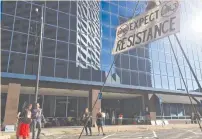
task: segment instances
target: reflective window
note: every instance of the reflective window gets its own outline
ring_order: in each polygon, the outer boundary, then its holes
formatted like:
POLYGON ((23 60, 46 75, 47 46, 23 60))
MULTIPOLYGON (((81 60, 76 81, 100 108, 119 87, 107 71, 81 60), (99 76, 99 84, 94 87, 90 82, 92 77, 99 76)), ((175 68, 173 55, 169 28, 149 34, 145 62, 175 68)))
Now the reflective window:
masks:
POLYGON ((134 10, 137 4, 137 2, 135 1, 127 1, 126 4, 127 4, 127 8, 132 9, 130 10, 134 10))
POLYGON ((198 79, 201 80, 202 80, 201 71, 201 70, 196 69, 196 72, 195 73, 198 79))
POLYGON ((195 61, 195 67, 196 69, 200 69, 200 66, 199 61, 195 61))
POLYGON ((122 84, 130 85, 130 72, 127 70, 122 70, 122 84))
POLYGON ((160 63, 158 62, 154 62, 153 60, 152 64, 154 73, 159 74, 160 74, 160 63))
MULTIPOLYGON (((91 68, 85 69, 86 68, 80 68, 80 80, 84 80, 91 81, 91 68)), ((89 66, 91 67, 91 65, 89 66)))
POLYGON ((76 32, 74 31, 70 31, 70 37, 69 42, 72 43, 76 44, 76 37, 77 39, 76 32))
POLYGON ((27 55, 26 65, 26 69, 25 74, 31 74, 29 75, 33 74, 36 75, 37 73, 37 71, 38 67, 37 69, 38 65, 38 56, 36 55, 27 55))
POLYGON ((102 50, 101 57, 101 61, 103 65, 111 65, 111 54, 107 52, 103 51, 102 50))
POLYGON ((145 59, 139 58, 138 59, 138 67, 139 71, 145 71, 145 59))
POLYGON ((76 15, 77 9, 77 1, 71 1, 71 13, 72 15, 76 15))
POLYGON ((16 15, 21 17, 29 19, 30 17, 31 4, 26 2, 20 1, 18 1, 17 4, 17 8, 16 15))
POLYGON ((13 15, 15 14, 16 1, 2 1, 2 5, 1 9, 2 7, 2 12, 5 13, 13 15))
POLYGON ((147 87, 147 80, 146 73, 142 72, 139 72, 139 85, 142 86, 147 87))
POLYGON ((132 57, 131 55, 130 60, 130 69, 134 70, 138 70, 138 61, 137 57, 132 57))
POLYGON ((23 74, 24 72, 25 57, 25 54, 15 53, 11 53, 10 57, 9 68, 9 72, 14 73, 18 73, 23 74))
POLYGON ((55 103, 56 103, 55 100, 55 96, 50 96, 52 95, 48 96, 44 96, 43 111, 45 117, 54 117, 55 115, 55 108, 56 110, 55 103))
POLYGON ((158 52, 159 51, 156 51, 152 50, 152 60, 157 61, 159 61, 158 52))
POLYGON ((4 14, 0 15, 3 16, 0 18, 2 18, 1 22, 1 26, 2 28, 12 30, 13 29, 13 25, 14 17, 13 16, 9 16, 4 14))
POLYGON ((56 57, 62 59, 68 59, 69 51, 68 47, 68 43, 64 43, 64 42, 57 41, 57 46, 56 57))
POLYGON ((59 10, 63 12, 68 13, 70 12, 70 5, 71 1, 59 1, 59 10))
POLYGON ((193 90, 193 87, 192 80, 189 80, 188 78, 187 83, 188 89, 189 91, 193 90))
POLYGON ((69 63, 68 68, 68 78, 71 79, 79 79, 79 69, 75 62, 70 62, 69 60, 68 65, 69 63))
POLYGON ((176 77, 180 77, 179 68, 177 66, 173 66, 174 76, 176 77))
POLYGON ((57 10, 58 8, 58 1, 47 1, 46 4, 46 6, 50 8, 55 9, 57 10))
POLYGON ((78 105, 77 101, 77 97, 68 97, 68 103, 69 101, 68 106, 68 111, 67 109, 68 116, 73 117, 77 117, 77 109, 78 105))
POLYGON ((67 61, 60 60, 56 60, 55 75, 55 77, 66 78, 67 78, 67 61))
POLYGON ((115 28, 111 28, 111 39, 114 40, 115 40, 116 36, 116 29, 115 28))
POLYGON ((45 15, 46 13, 45 23, 55 25, 57 25, 57 11, 46 8, 46 12, 45 15))
POLYGON ((42 8, 41 6, 32 4, 32 8, 33 10, 31 12, 31 20, 40 21, 41 21, 41 16, 42 10, 41 12, 42 8), (38 9, 38 12, 36 12, 36 9, 38 9))
POLYGON ((7 67, 9 54, 7 51, 1 51, 1 72, 6 72, 7 71, 7 67))
POLYGON ((168 81, 167 76, 161 76, 162 80, 162 85, 163 89, 169 89, 168 85, 168 81))
POLYGON ((11 50, 14 51, 26 53, 27 43, 28 36, 26 34, 16 33, 14 31, 13 36, 13 40, 11 50))
POLYGON ((148 87, 152 87, 152 79, 153 81, 152 77, 153 78, 151 74, 146 74, 147 85, 148 87))
POLYGON ((125 69, 129 69, 129 56, 127 55, 121 55, 121 67, 125 69))
POLYGON ((131 18, 135 15, 134 14, 133 10, 129 9, 125 9, 128 10, 126 12, 126 16, 130 18, 131 18))
POLYGON ((56 42, 52 40, 48 39, 44 39, 43 42, 43 51, 42 55, 45 56, 51 57, 55 57, 55 48, 56 42))
POLYGON ((70 19, 69 14, 65 14, 60 12, 58 14, 58 26, 69 29, 70 21, 70 19))
POLYGON ((161 74, 163 75, 167 75, 166 63, 165 65, 165 63, 161 63, 160 61, 161 74))
POLYGON ((36 36, 29 35, 28 46, 28 53, 31 54, 38 54, 39 52, 40 41, 40 37, 36 37, 36 36))
POLYGON ((163 62, 167 61, 165 59, 165 53, 161 52, 159 52, 159 61, 163 62))
POLYGON ((102 12, 102 23, 105 24, 109 25, 110 23, 110 14, 105 12, 102 12))
POLYGON ((174 77, 168 77, 169 87, 171 90, 175 90, 175 82, 174 77))
POLYGON ((182 90, 181 82, 180 78, 175 78, 176 91, 177 90, 182 90))
POLYGON ((137 53, 139 57, 143 57, 144 59, 144 48, 138 47, 137 49, 137 53))
POLYGON ((118 6, 113 4, 110 4, 110 13, 117 14, 118 14, 118 6))
POLYGON ((96 70, 92 68, 91 71, 92 69, 92 81, 102 82, 101 81, 102 77, 105 78, 103 76, 105 75, 104 71, 100 70, 96 70))
POLYGON ((76 16, 70 16, 70 29, 76 31, 77 21, 76 16))
POLYGON ((107 39, 102 38, 102 51, 104 51, 104 50, 108 52, 111 52, 111 50, 113 46, 110 45, 110 41, 107 39))
POLYGON ((103 1, 102 0, 101 5, 102 10, 109 11, 109 3, 105 1, 103 1))
POLYGON ((119 7, 119 15, 125 17, 127 17, 127 13, 126 8, 124 8, 120 6, 119 7))
POLYGON ((146 59, 145 60, 146 64, 145 62, 146 66, 145 72, 146 71, 147 72, 151 72, 151 61, 146 59))
POLYGON ((69 60, 76 61, 76 50, 77 52, 76 48, 77 49, 75 44, 69 44, 69 60))
POLYGON ((154 75, 155 85, 156 88, 162 88, 161 83, 161 79, 160 75, 154 75))
POLYGON ((67 116, 66 113, 67 101, 67 97, 65 96, 56 96, 56 107, 55 116, 58 117, 66 117, 67 116))
POLYGON ((15 16, 15 21, 14 30, 17 31, 25 33, 28 33, 29 24, 29 20, 24 19, 16 17, 15 16))
POLYGON ((69 42, 69 33, 70 31, 65 29, 59 28, 58 27, 57 39, 62 41, 69 42))
POLYGON ((167 65, 167 70, 168 76, 174 76, 173 71, 173 65, 172 64, 168 64, 167 62, 166 67, 167 65))
POLYGON ((126 6, 126 1, 119 1, 119 6, 127 7, 126 6))
POLYGON ((166 59, 166 63, 172 63, 172 58, 170 54, 167 54, 165 55, 166 59))
POLYGON ((44 28, 44 37, 52 39, 56 39, 56 27, 48 25, 45 25, 44 28))
POLYGON ((1 49, 6 50, 10 50, 11 37, 12 33, 12 32, 4 30, 1 30, 1 41, 2 39, 1 44, 1 49))
POLYGON ((41 73, 42 76, 46 76, 53 77, 54 75, 54 66, 55 60, 52 58, 42 57, 41 73))
POLYGON ((102 25, 102 36, 106 38, 110 38, 110 28, 104 25, 102 25))
POLYGON ((178 116, 177 108, 177 104, 170 104, 171 114, 171 116, 175 116, 173 118, 178 116))

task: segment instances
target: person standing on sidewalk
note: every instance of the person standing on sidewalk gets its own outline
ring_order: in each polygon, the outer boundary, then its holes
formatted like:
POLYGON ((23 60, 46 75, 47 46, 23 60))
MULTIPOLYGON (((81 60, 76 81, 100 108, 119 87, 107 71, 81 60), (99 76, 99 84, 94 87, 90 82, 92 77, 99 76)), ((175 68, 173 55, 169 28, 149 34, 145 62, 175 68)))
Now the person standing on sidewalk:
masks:
POLYGON ((89 128, 90 136, 92 136, 92 129, 91 131, 92 121, 91 123, 92 118, 89 111, 88 112, 88 108, 86 108, 84 113, 83 116, 83 121, 85 125, 86 123, 85 127, 86 135, 88 135, 88 130, 89 128))
POLYGON ((97 113, 96 118, 96 123, 98 127, 98 133, 99 131, 98 135, 100 135, 100 127, 101 129, 104 137, 105 134, 103 130, 103 118, 102 113, 100 108, 100 111, 97 113))
POLYGON ((24 139, 29 139, 30 135, 30 124, 32 120, 31 117, 31 112, 32 104, 30 104, 26 106, 24 110, 23 109, 21 113, 18 113, 19 122, 18 126, 19 126, 17 130, 17 135, 16 133, 17 138, 16 136, 17 139, 21 137, 24 139))
POLYGON ((36 128, 38 128, 37 137, 37 139, 39 139, 39 138, 41 131, 42 121, 45 122, 45 119, 41 108, 40 107, 39 103, 35 103, 35 106, 33 110, 32 111, 32 120, 33 118, 32 123, 32 139, 35 139, 36 128))

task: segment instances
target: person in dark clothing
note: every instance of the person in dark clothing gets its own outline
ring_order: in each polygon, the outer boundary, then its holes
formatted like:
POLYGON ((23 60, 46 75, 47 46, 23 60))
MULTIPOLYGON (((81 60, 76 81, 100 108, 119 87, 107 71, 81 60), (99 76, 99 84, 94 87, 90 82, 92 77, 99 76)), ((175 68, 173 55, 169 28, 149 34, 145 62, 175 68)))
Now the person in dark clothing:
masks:
POLYGON ((92 118, 89 111, 88 112, 88 107, 87 109, 86 107, 85 112, 83 115, 83 121, 85 125, 86 123, 85 127, 86 135, 88 135, 88 128, 91 136, 92 136, 92 129, 91 131, 92 121, 91 123, 92 118))
POLYGON ((32 111, 32 120, 33 118, 32 123, 32 138, 35 139, 36 128, 38 128, 37 137, 37 139, 39 139, 39 138, 41 131, 42 121, 45 122, 45 119, 41 108, 40 107, 39 103, 36 103, 34 109, 32 111))

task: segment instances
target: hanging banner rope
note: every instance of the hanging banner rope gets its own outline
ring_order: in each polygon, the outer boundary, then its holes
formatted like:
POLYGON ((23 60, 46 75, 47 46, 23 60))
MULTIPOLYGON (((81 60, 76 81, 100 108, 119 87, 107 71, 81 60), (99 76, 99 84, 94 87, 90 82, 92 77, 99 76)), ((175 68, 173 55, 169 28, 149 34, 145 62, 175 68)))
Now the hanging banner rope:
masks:
POLYGON ((180 10, 179 12, 180 5, 178 1, 173 0, 171 1, 167 1, 143 14, 136 17, 122 24, 117 28, 116 35, 115 45, 113 49, 112 54, 117 54, 128 50, 139 46, 147 44, 151 42, 167 36, 176 33, 180 31, 180 10))

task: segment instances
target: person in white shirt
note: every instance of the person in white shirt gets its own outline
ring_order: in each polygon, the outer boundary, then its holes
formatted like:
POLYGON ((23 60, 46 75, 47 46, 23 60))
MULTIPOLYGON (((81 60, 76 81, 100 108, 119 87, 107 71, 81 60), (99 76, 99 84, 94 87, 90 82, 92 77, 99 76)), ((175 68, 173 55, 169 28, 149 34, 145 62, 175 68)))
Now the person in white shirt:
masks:
POLYGON ((103 124, 104 126, 105 124, 105 120, 106 116, 105 112, 102 112, 103 124))

